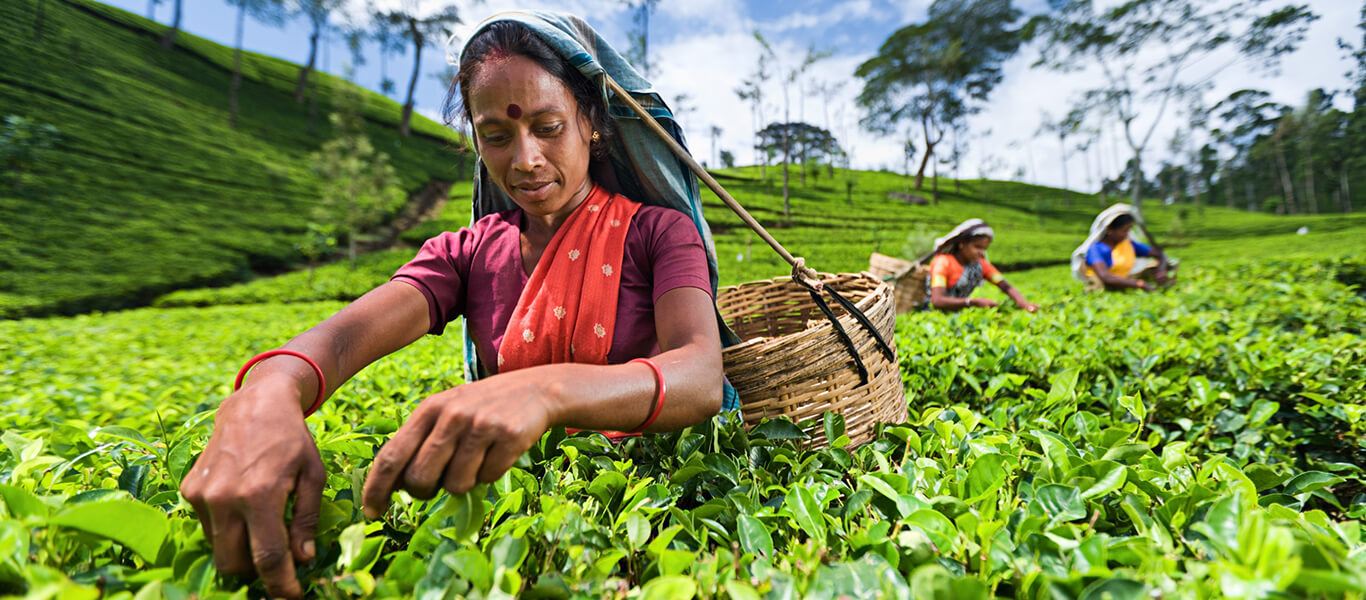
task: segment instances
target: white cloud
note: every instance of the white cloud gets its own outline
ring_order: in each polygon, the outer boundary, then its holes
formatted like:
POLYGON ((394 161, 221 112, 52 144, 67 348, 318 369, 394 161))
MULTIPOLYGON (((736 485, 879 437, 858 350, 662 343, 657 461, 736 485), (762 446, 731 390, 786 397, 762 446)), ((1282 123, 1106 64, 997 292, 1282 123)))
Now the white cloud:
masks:
MULTIPOLYGON (((748 22, 741 3, 730 0, 690 0, 681 2, 663 2, 657 6, 656 22, 666 19, 671 20, 687 28, 677 33, 681 36, 690 35, 693 27, 709 27, 715 29, 728 30, 748 22)), ((656 28, 652 26, 652 33, 656 33, 656 28)))
POLYGON ((875 11, 871 0, 847 0, 830 6, 823 11, 815 13, 805 12, 796 12, 788 14, 774 22, 763 26, 766 32, 781 33, 799 29, 807 29, 819 27, 828 28, 843 22, 860 20, 874 15, 875 11))

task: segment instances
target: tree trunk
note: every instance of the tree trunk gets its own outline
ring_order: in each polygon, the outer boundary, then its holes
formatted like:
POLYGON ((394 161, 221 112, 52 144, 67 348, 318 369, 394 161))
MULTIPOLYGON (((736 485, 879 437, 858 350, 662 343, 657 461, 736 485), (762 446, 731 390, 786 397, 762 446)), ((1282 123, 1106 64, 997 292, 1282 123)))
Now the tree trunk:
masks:
POLYGON ((1144 180, 1142 169, 1141 152, 1139 149, 1134 149, 1133 161, 1131 179, 1131 205, 1136 217, 1141 220, 1141 197, 1144 180))
POLYGON ((1352 213, 1352 199, 1350 193, 1349 177, 1345 163, 1343 168, 1340 172, 1340 180, 1342 191, 1342 209, 1344 213, 1352 213))
POLYGON ((409 20, 409 26, 413 37, 415 48, 415 55, 414 66, 407 92, 407 99, 403 107, 400 126, 400 134, 407 137, 410 132, 410 119, 414 107, 413 100, 415 88, 419 75, 422 49, 425 44, 421 33, 417 30, 415 21, 409 20))
POLYGON ((1228 168, 1225 168, 1225 176, 1223 182, 1223 187, 1225 188, 1226 206, 1229 209, 1233 209, 1235 205, 1233 189, 1233 184, 1230 172, 1228 168))
POLYGON ((155 20, 155 12, 158 0, 148 0, 147 18, 150 20, 155 20))
POLYGON ((305 98, 305 88, 310 75, 315 65, 320 34, 321 21, 316 21, 310 39, 310 52, 307 64, 300 72, 295 94, 296 103, 303 103, 305 98))
POLYGON ((240 2, 237 19, 236 38, 232 78, 230 87, 229 106, 230 115, 229 124, 231 128, 236 128, 238 115, 238 97, 241 81, 241 68, 242 42, 245 18, 246 6, 245 2, 240 2))
POLYGON ((1089 188, 1093 186, 1094 179, 1092 172, 1090 161, 1090 150, 1088 146, 1083 152, 1083 163, 1086 182, 1086 186, 1089 188))
POLYGON ((1281 142, 1277 139, 1275 145, 1277 161, 1284 196, 1283 201, 1287 213, 1292 214, 1297 213, 1293 184, 1285 158, 1281 142))
POLYGON ((789 144, 784 134, 783 152, 784 151, 782 174, 783 213, 785 219, 790 218, 789 178, 789 167, 790 157, 789 144))
POLYGON ((928 115, 922 117, 922 127, 926 146, 925 151, 915 177, 914 187, 917 191, 922 189, 925 170, 930 159, 934 154, 934 148, 940 140, 930 141, 930 134, 931 125, 928 115))
POLYGON ((931 165, 933 181, 932 182, 932 202, 936 207, 939 203, 938 189, 939 180, 937 172, 937 166, 938 162, 937 160, 931 165))
POLYGON ((927 148, 921 160, 917 171, 914 178, 914 189, 921 190, 923 186, 924 175, 932 153, 933 146, 927 143, 927 148))
POLYGON ((1318 214, 1318 204, 1316 195, 1313 163, 1312 158, 1312 147, 1305 151, 1306 167, 1306 185, 1305 196, 1310 214, 1318 214))
POLYGON ((1070 190, 1068 186, 1067 159, 1067 153, 1065 141, 1065 136, 1060 136, 1061 157, 1063 181, 1063 193, 1064 207, 1070 209, 1071 205, 1070 198, 1070 190))
POLYGON ((308 132, 311 137, 317 133, 318 101, 318 78, 309 77, 309 89, 308 93, 309 97, 309 109, 308 132))
POLYGON ((180 27, 182 12, 182 0, 174 0, 174 5, 173 16, 171 26, 165 33, 162 38, 161 43, 164 49, 169 49, 174 46, 175 40, 180 27))

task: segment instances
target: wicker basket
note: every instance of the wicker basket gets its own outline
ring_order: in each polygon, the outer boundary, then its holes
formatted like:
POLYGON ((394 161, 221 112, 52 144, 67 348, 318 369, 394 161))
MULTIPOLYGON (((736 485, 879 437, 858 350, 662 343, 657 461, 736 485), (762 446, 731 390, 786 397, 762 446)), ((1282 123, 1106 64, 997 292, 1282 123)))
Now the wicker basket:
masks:
MULTIPOLYGON (((872 440, 876 422, 901 423, 909 418, 898 361, 889 361, 872 336, 852 316, 833 303, 831 307, 854 344, 868 371, 868 384, 861 384, 854 362, 829 321, 825 318, 805 288, 792 283, 789 276, 720 289, 717 302, 722 315, 744 342, 723 351, 726 376, 739 394, 743 418, 749 427, 765 418, 786 417, 799 424, 832 410, 844 416, 847 436, 857 445, 872 440)), ((860 309, 895 350, 892 287, 869 273, 821 275, 823 282, 833 287, 860 309)), ((811 448, 829 444, 818 418, 804 426, 811 448)))
POLYGON ((877 253, 872 253, 869 260, 869 271, 881 280, 891 282, 895 287, 894 295, 897 314, 913 311, 923 306, 927 295, 926 282, 929 271, 928 266, 877 253))

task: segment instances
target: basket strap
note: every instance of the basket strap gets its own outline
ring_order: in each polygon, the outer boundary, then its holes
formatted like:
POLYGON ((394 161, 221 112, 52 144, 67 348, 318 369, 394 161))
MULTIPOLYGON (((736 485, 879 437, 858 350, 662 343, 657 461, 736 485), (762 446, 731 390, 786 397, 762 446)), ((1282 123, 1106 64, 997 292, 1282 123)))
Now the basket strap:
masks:
POLYGON ((805 267, 801 258, 795 257, 767 232, 765 228, 745 209, 703 168, 693 158, 638 102, 605 71, 602 75, 604 84, 617 98, 639 116, 644 124, 659 137, 671 151, 749 227, 775 251, 794 268, 794 273, 800 269, 802 277, 813 281, 818 290, 821 284, 817 273, 809 267, 805 267))
POLYGON ((805 282, 800 283, 807 288, 811 297, 832 325, 844 347, 854 361, 859 374, 860 386, 868 383, 868 371, 850 337, 838 320, 818 291, 807 286, 805 282))
MULTIPOLYGON (((791 254, 703 168, 692 157, 638 102, 605 71, 602 75, 604 86, 636 114, 647 127, 654 132, 675 155, 763 240, 777 253, 792 266, 792 279, 807 289, 818 306, 833 326, 858 368, 861 385, 867 383, 868 373, 852 341, 820 294, 822 289, 829 290, 823 283, 815 270, 805 265, 804 260, 791 254)), ((883 352, 892 360, 894 355, 888 345, 864 314, 846 299, 831 290, 831 294, 877 341, 883 352)))
POLYGON ((851 338, 821 295, 821 290, 825 291, 861 325, 874 339, 888 360, 894 364, 896 361, 894 352, 871 321, 855 304, 835 291, 832 286, 825 285, 818 279, 811 280, 797 275, 802 259, 798 258, 798 265, 794 265, 792 280, 807 289, 812 299, 830 323, 853 360, 860 376, 860 386, 868 383, 868 371, 851 338))
POLYGON ((877 328, 863 312, 856 307, 854 303, 836 292, 832 286, 825 286, 825 290, 849 313, 861 324, 874 339, 889 362, 896 363, 895 353, 887 342, 881 335, 877 328))

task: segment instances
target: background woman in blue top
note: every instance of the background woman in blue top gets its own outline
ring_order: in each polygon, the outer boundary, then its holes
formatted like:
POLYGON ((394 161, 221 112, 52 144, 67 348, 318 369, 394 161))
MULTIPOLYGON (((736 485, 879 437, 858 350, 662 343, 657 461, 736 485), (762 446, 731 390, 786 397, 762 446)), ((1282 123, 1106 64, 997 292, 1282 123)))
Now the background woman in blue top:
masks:
POLYGON ((1157 287, 1170 284, 1173 280, 1174 265, 1160 248, 1145 244, 1132 237, 1131 232, 1136 222, 1129 205, 1118 204, 1102 212, 1093 224, 1089 239, 1074 252, 1072 264, 1074 276, 1087 283, 1086 291, 1094 291, 1135 288, 1151 291, 1157 287))

